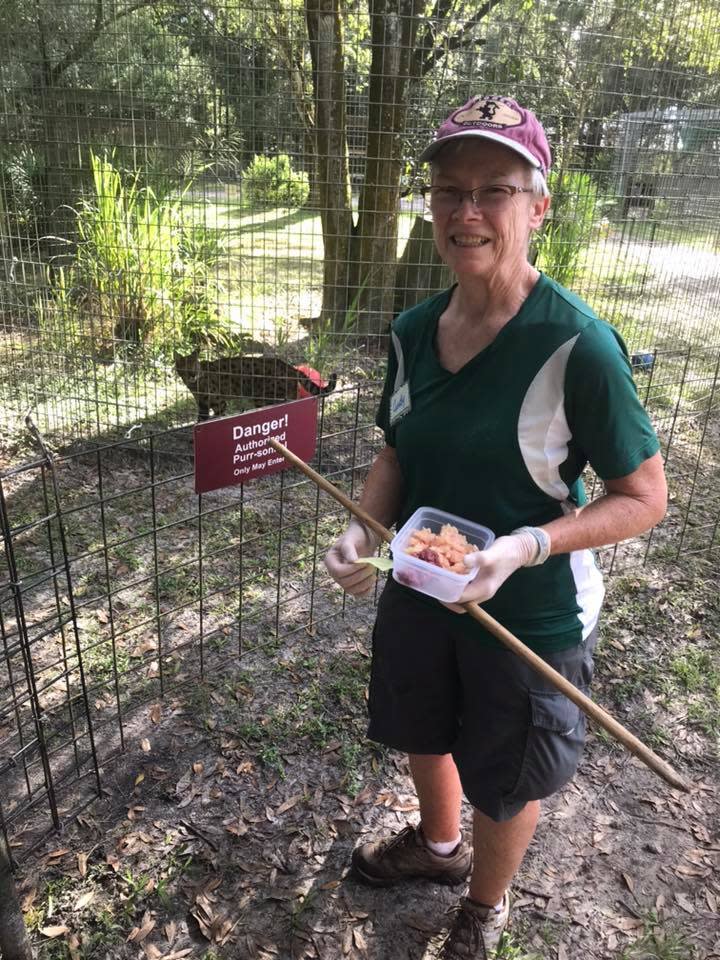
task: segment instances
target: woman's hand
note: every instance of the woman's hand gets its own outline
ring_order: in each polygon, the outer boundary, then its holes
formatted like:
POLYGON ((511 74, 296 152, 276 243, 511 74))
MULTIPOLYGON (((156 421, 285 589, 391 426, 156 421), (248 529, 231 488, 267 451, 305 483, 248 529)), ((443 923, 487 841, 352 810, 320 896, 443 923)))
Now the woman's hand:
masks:
POLYGON ((361 596, 370 592, 374 587, 377 571, 371 564, 357 564, 358 558, 371 556, 375 553, 380 541, 377 535, 357 520, 352 518, 346 530, 330 549, 325 558, 325 565, 332 578, 347 592, 354 596, 361 596))
POLYGON ((460 604, 472 601, 482 602, 491 598, 508 578, 518 569, 531 563, 537 555, 538 544, 532 534, 523 532, 500 537, 487 549, 467 554, 464 559, 467 566, 476 570, 476 575, 467 585, 458 602, 444 604, 450 609, 459 613, 466 612, 460 604))

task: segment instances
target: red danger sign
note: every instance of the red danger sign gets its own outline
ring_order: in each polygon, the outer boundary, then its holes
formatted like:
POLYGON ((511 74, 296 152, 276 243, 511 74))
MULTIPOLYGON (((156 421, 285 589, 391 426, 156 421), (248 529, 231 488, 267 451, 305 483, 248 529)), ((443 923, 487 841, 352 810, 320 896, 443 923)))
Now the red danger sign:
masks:
POLYGON ((266 442, 269 437, 276 439, 304 461, 311 460, 315 452, 317 428, 317 398, 310 397, 246 413, 198 424, 194 428, 195 492, 203 493, 228 486, 240 484, 281 471, 291 465, 266 442))

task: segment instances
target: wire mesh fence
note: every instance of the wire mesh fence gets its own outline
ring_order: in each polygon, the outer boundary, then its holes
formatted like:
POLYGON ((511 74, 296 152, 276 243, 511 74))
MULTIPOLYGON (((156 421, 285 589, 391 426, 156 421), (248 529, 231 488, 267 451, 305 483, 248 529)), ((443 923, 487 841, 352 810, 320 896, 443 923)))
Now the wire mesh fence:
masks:
MULTIPOLYGON (((337 617, 343 603, 318 561, 341 522, 342 509, 301 476, 288 473, 204 495, 194 494, 192 444, 190 433, 181 428, 137 440, 121 441, 55 459, 49 452, 3 475, 0 504, 4 545, 0 613, 3 652, 0 661, 0 774, 3 784, 0 818, 3 828, 28 846, 42 839, 43 831, 57 827, 100 791, 100 766, 124 748, 138 706, 160 699, 179 685, 191 683, 238 661, 249 650, 263 650, 272 658, 287 636, 298 631, 314 632, 324 620, 337 617)), ((320 412, 321 435, 315 465, 351 496, 372 455, 374 389, 356 388, 335 399, 334 409, 320 412)))
POLYGON ((0 760, 2 829, 26 850, 101 789, 101 764, 123 745, 135 708, 263 643, 270 653, 287 631, 310 629, 342 608, 317 562, 335 530, 339 514, 292 474, 199 497, 192 492, 192 447, 186 424, 200 417, 320 392, 323 409, 316 466, 352 494, 377 445, 373 416, 391 317, 453 281, 436 252, 418 188, 428 177, 414 160, 451 107, 485 91, 512 95, 539 114, 554 148, 551 215, 529 251, 537 266, 574 290, 625 335, 639 390, 661 438, 672 493, 668 518, 650 535, 601 554, 604 568, 620 573, 643 561, 716 551, 720 540, 718 379, 720 352, 720 46, 716 1, 562 4, 501 0, 483 4, 345 4, 100 2, 39 0, 33 7, 4 4, 0 54, 0 391, 4 461, 17 464, 2 475, 3 572, 0 578, 0 760), (27 453, 26 412, 63 455, 27 453))
POLYGON ((326 4, 241 3, 177 4, 43 0, 31 10, 7 6, 0 58, 4 93, 0 116, 0 383, 6 430, 20 429, 29 408, 45 433, 61 441, 119 435, 138 422, 153 431, 186 422, 195 410, 176 358, 202 363, 220 357, 269 355, 315 367, 324 378, 336 368, 349 380, 383 349, 391 317, 451 281, 435 251, 416 187, 428 176, 414 159, 448 109, 478 92, 508 93, 537 111, 554 149, 552 212, 532 251, 539 267, 574 289, 623 332, 632 351, 719 343, 720 208, 717 8, 713 0, 664 3, 597 2, 571 8, 557 1, 534 5, 508 0, 472 7, 465 4, 326 4))
MULTIPOLYGON (((4 543, 0 591, 0 774, 3 784, 0 824, 19 855, 41 841, 49 829, 58 828, 101 791, 106 763, 123 749, 128 739, 139 741, 138 706, 156 703, 170 691, 239 663, 249 653, 274 659, 286 638, 339 617, 344 603, 319 562, 345 520, 341 507, 302 476, 291 471, 202 495, 194 494, 192 440, 186 427, 98 446, 56 458, 44 447, 38 457, 0 476, 0 515, 4 543)), ((602 567, 612 574, 634 573, 642 563, 667 562, 689 552, 712 556, 720 547, 720 503, 717 492, 719 354, 712 359, 687 350, 647 356, 637 378, 662 440, 672 502, 665 521, 647 536, 599 552, 602 567)), ((373 418, 379 385, 371 382, 322 399, 315 467, 350 496, 356 492, 378 447, 373 418)))

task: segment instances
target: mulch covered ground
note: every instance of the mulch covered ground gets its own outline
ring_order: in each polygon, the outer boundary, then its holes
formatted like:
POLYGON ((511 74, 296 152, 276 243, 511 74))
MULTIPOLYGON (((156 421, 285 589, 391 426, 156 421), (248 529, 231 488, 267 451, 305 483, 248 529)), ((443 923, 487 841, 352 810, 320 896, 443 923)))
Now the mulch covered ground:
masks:
MULTIPOLYGON (((106 794, 24 866, 20 891, 39 957, 145 958, 149 960, 301 958, 430 958, 447 912, 462 891, 418 883, 391 890, 368 890, 347 875, 350 853, 360 838, 393 832, 419 816, 405 761, 363 741, 371 604, 352 603, 344 619, 324 622, 313 637, 302 631, 285 642, 247 652, 237 670, 220 669, 207 683, 140 710, 129 733, 128 752, 105 773, 106 794)), ((720 609, 714 568, 699 560, 679 568, 648 570, 611 581, 594 696, 692 782, 689 795, 670 788, 595 727, 579 774, 571 785, 546 803, 539 831, 514 886, 512 925, 498 956, 507 958, 709 960, 720 955, 718 711, 720 707, 720 609)))

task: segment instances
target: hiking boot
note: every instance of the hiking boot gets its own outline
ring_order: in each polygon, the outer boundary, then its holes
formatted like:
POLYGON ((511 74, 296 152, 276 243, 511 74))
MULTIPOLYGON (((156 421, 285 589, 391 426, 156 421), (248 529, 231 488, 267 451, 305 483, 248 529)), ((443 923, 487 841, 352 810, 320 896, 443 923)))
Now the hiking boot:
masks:
POLYGON ((352 852, 352 869, 357 878, 372 886, 387 886, 400 881, 415 879, 425 879, 442 884, 457 884, 465 881, 472 867, 472 848, 462 840, 449 856, 441 856, 434 853, 426 846, 421 828, 408 826, 392 837, 362 844, 352 852))
POLYGON ((438 960, 486 960, 493 955, 508 921, 509 913, 509 896, 506 891, 499 910, 476 905, 466 897, 461 900, 458 906, 454 908, 452 923, 446 938, 442 941, 438 955, 438 960))

